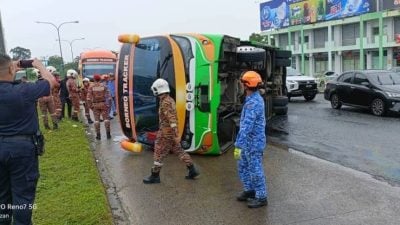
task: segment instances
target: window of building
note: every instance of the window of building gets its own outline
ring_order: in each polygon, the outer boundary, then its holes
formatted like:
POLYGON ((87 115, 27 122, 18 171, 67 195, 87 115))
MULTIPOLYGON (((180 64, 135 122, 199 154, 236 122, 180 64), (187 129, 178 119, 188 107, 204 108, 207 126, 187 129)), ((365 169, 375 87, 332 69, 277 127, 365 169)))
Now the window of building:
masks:
POLYGON ((315 29, 314 32, 314 48, 325 48, 325 42, 329 41, 328 40, 328 28, 321 28, 319 29, 315 29))
POLYGON ((400 17, 398 16, 399 17, 394 17, 394 33, 396 34, 400 34, 400 17))
POLYGON ((314 70, 315 74, 319 74, 323 73, 323 72, 328 70, 328 54, 326 53, 318 53, 314 55, 315 62, 315 66, 314 70))
POLYGON ((351 51, 345 51, 342 53, 343 63, 343 71, 345 71, 354 70, 359 68, 360 57, 359 52, 351 51))
POLYGON ((279 47, 282 47, 280 48, 285 49, 286 46, 288 46, 288 34, 280 34, 279 37, 279 47))
POLYGON ((359 38, 360 30, 359 23, 354 23, 352 24, 346 24, 342 26, 342 45, 344 46, 355 45, 356 43, 356 39, 359 38))

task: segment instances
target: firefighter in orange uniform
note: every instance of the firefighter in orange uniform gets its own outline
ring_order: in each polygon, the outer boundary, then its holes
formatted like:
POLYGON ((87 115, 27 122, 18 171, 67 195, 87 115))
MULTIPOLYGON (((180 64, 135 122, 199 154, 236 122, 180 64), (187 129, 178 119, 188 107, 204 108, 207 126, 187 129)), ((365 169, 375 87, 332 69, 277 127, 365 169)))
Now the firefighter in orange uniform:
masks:
POLYGON ((53 98, 54 105, 55 109, 56 116, 58 121, 60 121, 61 117, 62 105, 61 106, 60 93, 60 74, 56 71, 52 73, 56 81, 56 82, 53 86, 53 87, 51 91, 53 98))
POLYGON ((153 159, 154 157, 154 163, 151 171, 151 175, 142 180, 146 184, 160 183, 159 173, 163 165, 163 161, 167 156, 171 152, 177 155, 182 162, 184 162, 188 170, 188 175, 184 178, 189 179, 195 179, 199 174, 198 170, 196 169, 190 156, 190 155, 183 150, 180 143, 181 139, 178 130, 178 124, 176 108, 174 99, 169 96, 170 90, 168 82, 163 79, 157 79, 151 86, 154 95, 158 97, 159 101, 159 130, 157 134, 157 138, 155 142, 153 159))
MULTIPOLYGON (((38 99, 38 104, 41 111, 41 115, 45 129, 50 129, 49 123, 48 120, 48 113, 49 113, 52 120, 53 128, 54 129, 58 129, 58 119, 55 112, 54 104, 52 95, 48 95, 50 96, 45 96, 38 99)), ((52 66, 48 66, 46 69, 51 73, 56 71, 56 69, 52 66)), ((36 73, 39 80, 44 78, 40 75, 40 70, 35 70, 35 74, 36 73)))
POLYGON ((100 83, 101 79, 100 75, 96 74, 93 78, 94 78, 94 84, 89 87, 87 95, 87 102, 92 110, 94 115, 94 122, 96 134, 96 139, 99 140, 101 139, 100 126, 100 115, 104 119, 105 129, 106 129, 107 139, 111 139, 110 126, 110 122, 108 112, 107 110, 109 106, 106 104, 110 102, 110 94, 107 87, 104 84, 100 83))
POLYGON ((80 107, 79 90, 77 85, 76 82, 77 75, 78 75, 76 71, 72 69, 71 69, 67 71, 67 78, 68 76, 67 85, 66 83, 69 94, 69 97, 71 101, 73 109, 71 119, 75 121, 79 121, 78 115, 79 116, 80 107))
POLYGON ((83 86, 80 93, 80 97, 81 101, 83 101, 85 116, 86 117, 89 124, 91 124, 94 122, 91 119, 90 114, 90 110, 89 105, 87 99, 87 95, 90 85, 90 80, 88 78, 84 78, 83 81, 83 86))

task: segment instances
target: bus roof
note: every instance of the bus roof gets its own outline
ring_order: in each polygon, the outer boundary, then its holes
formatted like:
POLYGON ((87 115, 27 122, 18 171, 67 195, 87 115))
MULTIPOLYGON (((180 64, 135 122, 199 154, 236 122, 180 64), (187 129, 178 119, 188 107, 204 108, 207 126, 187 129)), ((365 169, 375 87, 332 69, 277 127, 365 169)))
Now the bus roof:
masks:
POLYGON ((81 59, 92 58, 108 58, 117 59, 117 56, 112 52, 108 50, 89 50, 91 51, 86 51, 82 53, 81 54, 81 59))

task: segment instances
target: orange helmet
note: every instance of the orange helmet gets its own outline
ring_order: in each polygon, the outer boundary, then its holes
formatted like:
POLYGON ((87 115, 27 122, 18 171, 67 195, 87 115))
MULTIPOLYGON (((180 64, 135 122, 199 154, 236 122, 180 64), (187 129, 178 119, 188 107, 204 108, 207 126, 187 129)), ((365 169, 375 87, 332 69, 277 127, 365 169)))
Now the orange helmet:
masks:
POLYGON ((257 87, 262 84, 262 80, 260 75, 257 72, 253 71, 248 71, 244 73, 241 79, 241 81, 244 85, 248 87, 253 88, 257 87))

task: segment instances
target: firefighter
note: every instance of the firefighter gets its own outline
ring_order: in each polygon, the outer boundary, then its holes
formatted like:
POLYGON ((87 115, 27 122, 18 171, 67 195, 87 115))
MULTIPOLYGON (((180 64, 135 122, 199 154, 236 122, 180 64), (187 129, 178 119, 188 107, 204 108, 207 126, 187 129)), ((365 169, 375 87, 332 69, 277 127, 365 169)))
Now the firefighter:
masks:
POLYGON ((180 143, 181 139, 179 135, 176 108, 174 99, 169 96, 170 91, 168 82, 163 79, 158 79, 152 84, 151 89, 154 95, 158 97, 159 101, 159 129, 155 143, 154 150, 154 164, 151 170, 151 175, 143 180, 144 184, 160 183, 160 179, 159 174, 162 167, 164 158, 171 152, 178 155, 179 159, 185 163, 188 170, 188 175, 184 178, 189 179, 195 179, 199 174, 193 163, 190 155, 183 150, 180 143))
POLYGON ((266 136, 265 132, 266 128, 266 123, 264 101, 260 94, 259 89, 262 85, 262 80, 260 75, 254 71, 246 71, 241 78, 241 83, 245 91, 246 96, 244 104, 242 109, 240 121, 240 127, 235 144, 234 156, 238 161, 238 173, 244 189, 237 198, 238 201, 246 201, 249 208, 256 208, 268 205, 267 197, 268 195, 266 180, 264 173, 263 162, 263 153, 266 147, 266 136))
POLYGON ((85 78, 81 81, 83 82, 83 86, 80 93, 80 98, 83 103, 84 108, 85 116, 86 117, 89 124, 91 124, 94 122, 91 119, 90 114, 90 110, 89 105, 87 99, 87 95, 90 84, 90 80, 87 78, 85 78))
POLYGON ((71 119, 75 121, 79 121, 78 117, 79 115, 80 108, 79 91, 78 87, 76 83, 76 79, 78 75, 76 71, 72 69, 71 69, 67 71, 67 76, 68 78, 67 83, 67 87, 69 94, 69 99, 70 99, 72 104, 73 110, 72 114, 71 119))
POLYGON ((107 139, 111 139, 110 122, 107 110, 109 106, 107 104, 110 100, 110 95, 108 89, 104 84, 100 83, 101 79, 100 75, 96 74, 93 78, 94 78, 94 84, 89 87, 87 95, 87 102, 94 115, 94 123, 96 134, 96 139, 99 140, 101 139, 100 126, 100 115, 104 120, 104 122, 106 131, 107 139))
POLYGON ((56 71, 52 73, 56 81, 56 83, 53 87, 51 91, 53 98, 54 105, 55 109, 56 116, 58 121, 62 120, 61 119, 61 116, 62 108, 60 96, 60 82, 61 82, 60 78, 60 74, 56 71))
MULTIPOLYGON (((53 126, 53 130, 58 129, 58 119, 55 110, 54 103, 52 95, 48 95, 50 96, 44 96, 38 99, 38 103, 41 113, 41 115, 45 129, 50 129, 48 118, 48 114, 50 114, 53 126)), ((38 68, 33 71, 36 73, 38 80, 42 80, 43 79, 38 68)), ((56 71, 56 70, 53 66, 49 66, 45 68, 47 69, 46 70, 51 73, 56 71)))

